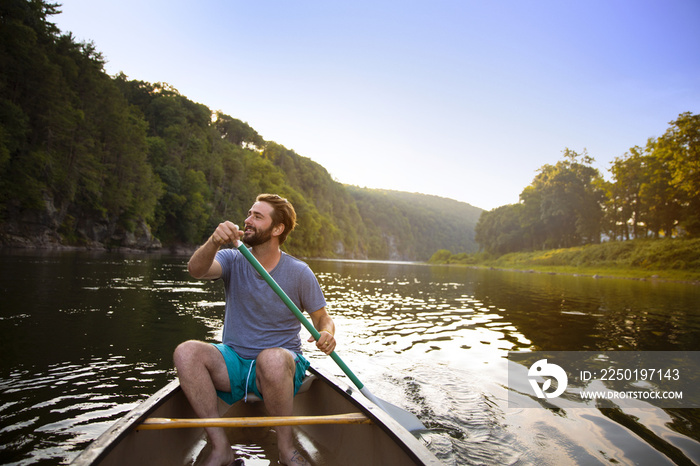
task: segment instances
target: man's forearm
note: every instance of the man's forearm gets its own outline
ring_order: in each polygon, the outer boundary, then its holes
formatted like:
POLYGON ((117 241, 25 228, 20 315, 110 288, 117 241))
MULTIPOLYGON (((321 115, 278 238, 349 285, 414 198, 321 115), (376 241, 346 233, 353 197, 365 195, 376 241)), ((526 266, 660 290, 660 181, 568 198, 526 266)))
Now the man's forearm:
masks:
POLYGON ((211 268, 218 250, 219 246, 215 244, 211 236, 202 246, 197 249, 191 257, 188 263, 188 270, 191 276, 198 279, 205 277, 211 268))
POLYGON ((235 242, 241 238, 244 234, 237 228, 239 227, 228 220, 219 224, 217 228, 204 245, 197 249, 188 262, 188 271, 194 278, 201 279, 203 278, 216 279, 221 276, 221 268, 217 262, 215 262, 215 257, 219 247, 228 242, 235 242))
MULTIPOLYGON (((325 307, 311 314, 311 315, 314 326, 319 332, 320 336, 316 343, 317 348, 327 354, 331 354, 334 350, 336 346, 335 333, 335 327, 332 318, 328 315, 325 307)), ((314 337, 310 336, 309 342, 313 341, 314 337)))
POLYGON ((319 332, 326 331, 332 335, 336 334, 335 333, 335 326, 333 320, 327 312, 325 308, 322 309, 312 314, 311 315, 314 326, 319 332))

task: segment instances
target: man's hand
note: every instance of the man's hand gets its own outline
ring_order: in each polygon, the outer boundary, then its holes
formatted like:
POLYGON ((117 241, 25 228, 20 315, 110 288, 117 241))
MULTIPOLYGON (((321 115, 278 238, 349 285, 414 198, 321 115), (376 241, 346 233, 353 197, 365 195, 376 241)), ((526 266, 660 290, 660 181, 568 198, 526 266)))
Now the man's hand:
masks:
POLYGON ((219 225, 204 245, 197 249, 188 262, 188 271, 194 278, 201 279, 217 279, 221 276, 222 270, 220 264, 215 260, 215 256, 219 248, 224 244, 234 242, 243 236, 243 232, 238 230, 238 226, 229 221, 225 221, 219 225))
POLYGON ((244 232, 239 230, 238 226, 230 221, 224 221, 226 222, 220 223, 211 237, 211 241, 218 247, 228 243, 235 243, 243 237, 244 232))
MULTIPOLYGON (((332 318, 328 315, 326 307, 324 307, 310 314, 314 327, 319 331, 320 335, 319 339, 316 343, 317 348, 327 355, 331 354, 336 346, 336 341, 334 336, 335 330, 335 326, 332 318)), ((314 337, 312 335, 307 342, 314 342, 314 337)))
MULTIPOLYGON (((333 334, 327 330, 321 330, 320 333, 320 337, 316 344, 317 348, 323 352, 327 355, 331 354, 336 346, 336 341, 333 334)), ((314 338, 312 335, 308 340, 308 342, 314 342, 314 338)))

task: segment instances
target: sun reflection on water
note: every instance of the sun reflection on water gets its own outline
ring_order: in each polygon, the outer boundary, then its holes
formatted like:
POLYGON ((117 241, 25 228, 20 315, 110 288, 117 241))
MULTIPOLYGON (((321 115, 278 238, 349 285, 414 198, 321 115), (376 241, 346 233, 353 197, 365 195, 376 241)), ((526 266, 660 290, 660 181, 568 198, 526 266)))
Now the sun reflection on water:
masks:
MULTIPOLYGON (((687 461, 700 463, 697 410, 662 410, 642 405, 633 409, 585 409, 570 400, 555 409, 545 408, 526 395, 520 399, 521 408, 509 408, 507 351, 548 350, 602 350, 613 348, 698 350, 698 291, 690 287, 635 284, 527 274, 512 274, 410 264, 382 264, 309 261, 323 288, 335 323, 339 355, 374 394, 418 415, 430 430, 423 435, 444 464, 577 464, 606 463, 633 464, 651 459, 658 464, 687 461)), ((186 272, 186 257, 132 259, 109 255, 84 260, 30 259, 21 256, 4 258, 4 308, 0 320, 3 371, 0 375, 0 439, 0 457, 48 464, 65 463, 135 404, 154 393, 173 377, 172 350, 184 339, 220 340, 225 298, 220 283, 192 280, 186 272)), ((302 329, 305 354, 315 364, 343 379, 342 371, 310 343, 302 329)))

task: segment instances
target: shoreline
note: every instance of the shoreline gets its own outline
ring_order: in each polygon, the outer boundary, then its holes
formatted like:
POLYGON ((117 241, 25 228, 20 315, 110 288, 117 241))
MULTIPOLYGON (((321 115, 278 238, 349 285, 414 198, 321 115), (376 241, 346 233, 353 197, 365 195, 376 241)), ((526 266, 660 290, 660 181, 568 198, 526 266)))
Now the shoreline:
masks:
POLYGON ((190 255, 198 248, 184 245, 175 245, 167 247, 149 248, 137 248, 128 246, 110 247, 101 244, 97 244, 86 246, 67 245, 55 243, 49 244, 34 244, 30 245, 20 244, 0 244, 0 251, 24 252, 44 252, 48 253, 55 252, 75 252, 98 253, 117 253, 148 254, 146 255, 159 254, 190 255))
POLYGON ((431 259, 430 263, 466 266, 523 272, 531 272, 600 278, 611 278, 644 281, 662 281, 700 284, 700 238, 642 238, 626 241, 615 241, 565 248, 512 252, 496 256, 483 252, 470 254, 464 253, 454 254, 446 250, 437 251, 431 259))
MULTIPOLYGON (((665 272, 661 270, 648 271, 652 275, 642 276, 632 276, 646 271, 636 269, 625 269, 625 272, 616 273, 604 269, 592 267, 583 267, 580 271, 558 270, 556 265, 552 268, 514 267, 507 267, 484 264, 434 263, 427 261, 405 261, 408 264, 419 264, 458 267, 463 267, 476 270, 492 270, 506 272, 548 274, 599 279, 620 279, 653 282, 667 282, 700 285, 700 278, 674 278, 660 276, 665 272), (633 275, 624 275, 626 271, 633 275)), ((159 254, 167 254, 189 256, 196 250, 198 246, 180 245, 173 245, 156 248, 115 247, 111 248, 100 244, 79 246, 56 243, 44 243, 40 244, 0 244, 0 252, 69 252, 140 254, 150 255, 159 254)), ((313 257, 314 260, 325 260, 352 261, 354 259, 313 257)))
MULTIPOLYGON (((445 265, 470 268, 472 269, 491 270, 507 272, 528 273, 532 273, 552 275, 560 275, 578 277, 583 277, 597 279, 619 279, 654 282, 666 282, 683 283, 695 285, 700 285, 700 278, 673 278, 663 277, 655 273, 650 276, 639 277, 616 274, 605 274, 605 271, 596 271, 583 269, 581 272, 576 272, 552 270, 539 270, 532 268, 509 268, 486 265, 448 264, 431 264, 434 265, 445 265)), ((653 271, 656 272, 663 273, 663 271, 653 271)), ((629 269, 636 271, 635 269, 629 269)))

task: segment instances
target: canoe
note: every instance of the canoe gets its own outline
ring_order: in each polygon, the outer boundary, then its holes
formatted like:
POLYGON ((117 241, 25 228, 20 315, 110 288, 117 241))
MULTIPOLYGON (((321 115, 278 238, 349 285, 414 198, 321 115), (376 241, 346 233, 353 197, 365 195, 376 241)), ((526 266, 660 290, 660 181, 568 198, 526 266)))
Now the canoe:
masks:
MULTIPOLYGON (((311 375, 295 398, 293 415, 302 417, 355 413, 363 413, 369 420, 362 424, 307 424, 294 426, 295 440, 313 465, 439 465, 439 461, 426 446, 422 439, 413 435, 385 412, 368 400, 355 388, 316 368, 310 368, 311 375)), ((143 431, 143 421, 149 418, 197 419, 176 379, 136 407, 94 441, 71 463, 75 466, 106 465, 196 465, 207 453, 206 437, 202 427, 174 428, 143 431)), ((226 429, 233 446, 248 463, 265 464, 277 464, 277 452, 274 431, 271 427, 236 427, 226 429)), ((250 400, 229 405, 220 401, 219 411, 222 418, 263 418, 267 416, 263 402, 250 400)))

